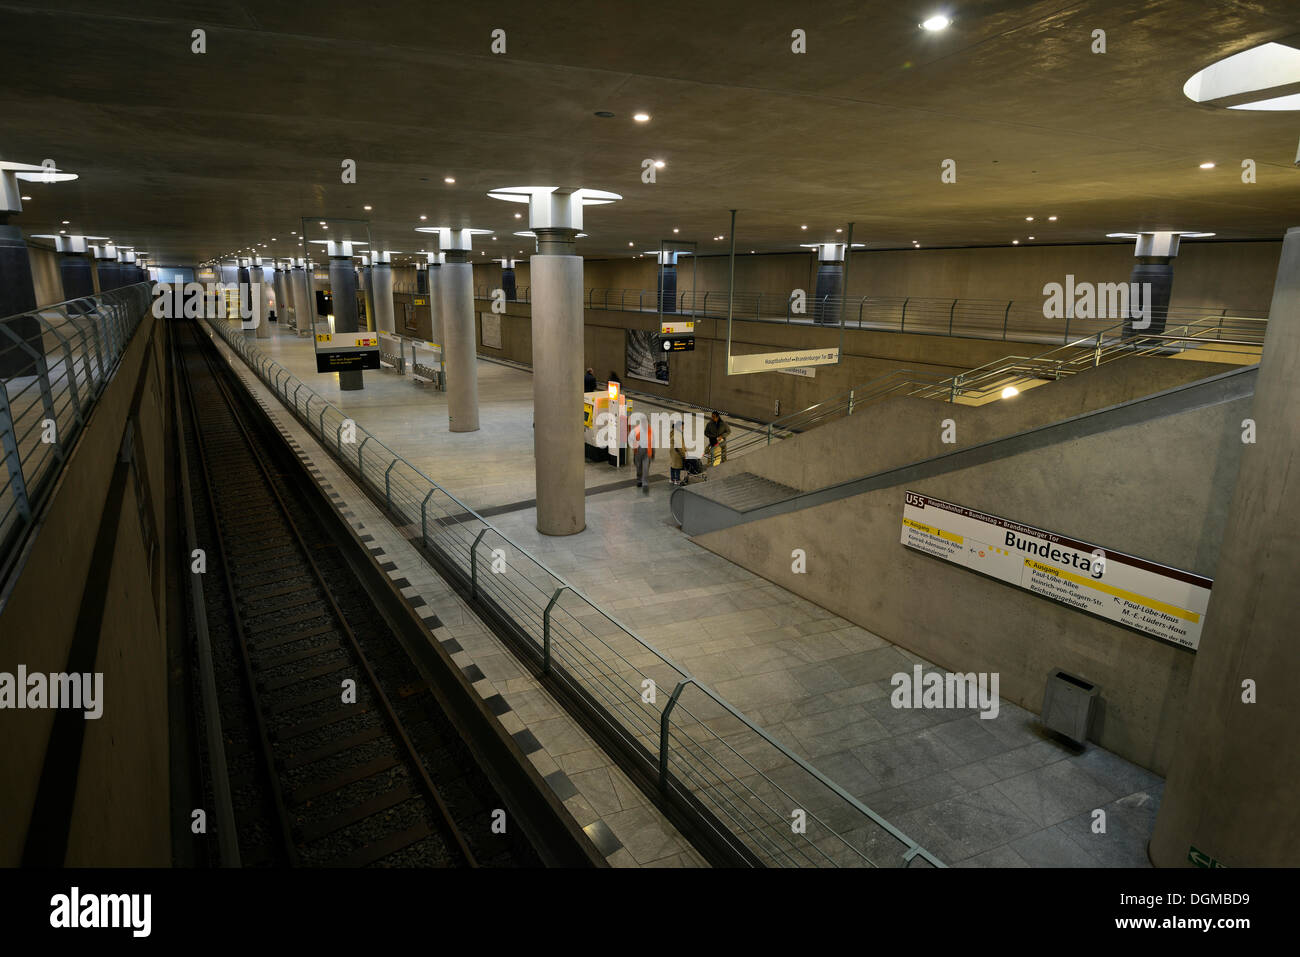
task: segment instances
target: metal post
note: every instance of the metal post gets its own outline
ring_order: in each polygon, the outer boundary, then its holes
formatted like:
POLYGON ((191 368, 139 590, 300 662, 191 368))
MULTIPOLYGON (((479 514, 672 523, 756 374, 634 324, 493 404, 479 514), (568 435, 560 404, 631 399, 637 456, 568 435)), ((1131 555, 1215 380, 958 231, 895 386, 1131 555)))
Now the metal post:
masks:
POLYGON ((959 389, 960 381, 962 376, 959 374, 952 377, 952 384, 950 394, 950 403, 955 403, 955 399, 959 389))
POLYGON ((849 390, 848 400, 847 415, 853 415, 854 394, 854 390, 849 390))
POLYGON ((843 285, 840 296, 840 334, 839 351, 841 362, 843 357, 845 336, 845 323, 844 318, 846 297, 849 289, 849 270, 852 252, 852 241, 854 226, 854 222, 848 222, 847 227, 845 254, 842 277, 843 285))
POLYGON ((390 510, 392 509, 390 475, 391 471, 399 460, 395 456, 385 472, 385 500, 387 505, 390 510))
POLYGON ((470 556, 471 572, 471 598, 477 598, 477 570, 476 551, 479 544, 484 536, 490 529, 490 527, 486 527, 479 532, 471 548, 470 556))
POLYGON ((731 209, 730 214, 731 222, 730 226, 729 239, 730 250, 729 255, 728 304, 727 319, 727 349, 726 353, 729 373, 732 350, 732 325, 734 298, 735 242, 735 225, 736 209, 731 209))
POLYGON ((362 453, 365 445, 372 436, 367 435, 360 444, 358 448, 358 472, 364 479, 364 473, 362 459, 362 453))
POLYGON ((1096 342, 1094 350, 1094 367, 1098 367, 1100 362, 1101 344, 1102 334, 1099 330, 1096 337, 1096 342))
POLYGON ((1003 339, 1006 340, 1007 336, 1007 331, 1009 316, 1009 312, 1013 301, 1009 301, 1004 314, 1004 320, 1003 339))
POLYGON ((31 520, 31 510, 15 433, 15 428, 5 382, 0 381, 0 449, 3 453, 10 478, 10 488, 19 517, 25 524, 31 520))
POLYGON ((544 612, 543 621, 544 626, 543 643, 543 657, 542 672, 547 675, 550 671, 551 649, 550 634, 550 615, 561 593, 570 586, 560 585, 554 592, 544 612))
POLYGON ((427 503, 437 488, 431 486, 430 490, 422 501, 421 508, 421 540, 423 544, 427 544, 427 522, 426 511, 427 503))
POLYGON ((910 297, 906 297, 903 304, 902 313, 900 320, 900 332, 904 331, 906 310, 910 297))
POLYGON ((662 789, 667 787, 667 765, 670 722, 670 715, 686 685, 694 683, 694 679, 689 677, 679 681, 661 715, 661 723, 659 749, 659 784, 662 789))
POLYGON ((950 317, 949 334, 951 337, 953 330, 953 324, 955 312, 955 307, 958 300, 954 299, 951 307, 950 308, 950 317))

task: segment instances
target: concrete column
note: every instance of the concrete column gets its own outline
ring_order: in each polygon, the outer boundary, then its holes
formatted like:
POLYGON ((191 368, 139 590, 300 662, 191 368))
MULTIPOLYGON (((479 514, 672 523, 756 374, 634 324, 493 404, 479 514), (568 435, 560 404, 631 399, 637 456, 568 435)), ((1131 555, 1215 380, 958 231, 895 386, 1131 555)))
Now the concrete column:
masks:
POLYGON ((537 529, 546 535, 569 535, 585 530, 585 489, 584 422, 576 410, 581 410, 584 361, 583 260, 575 254, 540 253, 530 257, 533 344, 534 430, 536 473, 537 529))
POLYGON ((357 271, 358 287, 363 294, 365 311, 364 320, 364 330, 375 330, 377 326, 373 289, 373 280, 372 267, 368 256, 364 256, 361 265, 357 271))
POLYGON ((117 288, 121 285, 120 265, 117 260, 117 252, 115 247, 111 245, 99 245, 94 247, 95 270, 98 290, 101 294, 117 288))
POLYGON ((428 282, 427 263, 423 264, 417 263, 415 269, 415 288, 416 294, 428 295, 428 282))
POLYGON ((489 191, 490 198, 529 204, 529 228, 537 242, 537 253, 530 258, 534 403, 534 433, 538 532, 549 535, 570 535, 585 529, 585 474, 584 425, 578 410, 582 409, 584 342, 583 263, 573 244, 582 231, 584 206, 610 203, 622 198, 618 194, 594 189, 546 186, 515 186, 489 191))
POLYGON ((395 317, 393 293, 393 278, 390 252, 377 252, 374 257, 370 271, 374 311, 375 327, 378 331, 391 334, 395 333, 395 317))
POLYGON ((431 332, 434 342, 442 349, 445 357, 445 336, 443 320, 443 311, 441 299, 442 293, 442 254, 429 254, 430 258, 427 271, 427 280, 428 296, 431 320, 431 332))
POLYGON ((1300 676, 1296 648, 1295 597, 1300 590, 1300 475, 1300 434, 1294 426, 1300 374, 1300 292, 1300 227, 1293 227, 1284 239, 1252 408, 1257 442, 1245 444, 1229 509, 1208 612, 1187 695, 1179 743, 1148 850, 1157 866, 1188 866, 1191 848, 1230 867, 1293 867, 1300 859, 1300 750, 1293 739, 1300 724, 1300 676), (1257 703, 1243 703, 1245 682, 1255 683, 1257 703))
POLYGON ((255 286, 257 309, 257 325, 255 329, 255 339, 271 339, 270 320, 269 316, 270 304, 269 285, 267 281, 265 268, 260 257, 254 257, 250 269, 250 277, 255 286))
MULTIPOLYGON (((336 332, 362 332, 357 307, 357 278, 347 243, 335 244, 331 242, 329 263, 334 315, 334 328, 336 332)), ((363 370, 352 370, 338 372, 340 389, 346 391, 360 390, 364 388, 363 370)))
POLYGON ((499 261, 502 267, 502 288, 507 301, 517 301, 517 291, 515 269, 516 261, 511 259, 503 259, 499 261))
POLYGON ((315 315, 314 301, 310 292, 307 273, 303 259, 297 259, 290 273, 290 282, 294 305, 295 327, 296 332, 299 337, 313 334, 315 315))
POLYGON ((75 300, 89 299, 95 295, 94 277, 92 263, 88 255, 89 249, 88 241, 103 239, 99 237, 90 237, 79 235, 49 234, 39 234, 33 238, 51 239, 59 256, 59 264, 63 300, 69 303, 67 307, 71 314, 81 314, 92 308, 90 303, 79 303, 75 300))
POLYGON ((38 371, 36 363, 14 340, 14 335, 39 352, 43 352, 40 326, 34 316, 17 316, 36 309, 37 302, 28 249, 20 228, 7 224, 7 214, 0 211, 0 319, 16 316, 4 324, 9 334, 0 333, 0 378, 33 375, 38 371))
POLYGON ((274 268, 275 318, 285 328, 292 328, 292 322, 290 316, 287 277, 283 261, 277 259, 274 268))
POLYGON ((1195 238, 1214 234, 1176 231, 1161 231, 1132 234, 1108 234, 1114 237, 1131 237, 1135 239, 1135 262, 1130 275, 1130 314, 1124 317, 1123 336, 1160 335, 1165 329, 1172 292, 1173 275, 1173 260, 1178 254, 1181 239, 1185 237, 1195 238))
POLYGON ((443 326, 443 349, 447 396, 449 428, 452 432, 476 431, 479 427, 475 307, 473 288, 473 271, 468 249, 447 249, 445 253, 447 262, 439 268, 441 315, 443 326))

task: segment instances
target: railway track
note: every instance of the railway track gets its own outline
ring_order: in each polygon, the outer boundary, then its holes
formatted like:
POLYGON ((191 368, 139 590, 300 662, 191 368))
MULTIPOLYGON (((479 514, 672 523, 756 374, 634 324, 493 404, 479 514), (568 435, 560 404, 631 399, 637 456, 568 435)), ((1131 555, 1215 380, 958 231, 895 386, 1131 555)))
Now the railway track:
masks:
POLYGON ((258 435, 205 334, 192 322, 174 322, 171 327, 188 464, 192 475, 196 532, 209 544, 203 588, 241 861, 246 866, 538 866, 542 860, 518 826, 498 830, 505 804, 340 550, 258 435))

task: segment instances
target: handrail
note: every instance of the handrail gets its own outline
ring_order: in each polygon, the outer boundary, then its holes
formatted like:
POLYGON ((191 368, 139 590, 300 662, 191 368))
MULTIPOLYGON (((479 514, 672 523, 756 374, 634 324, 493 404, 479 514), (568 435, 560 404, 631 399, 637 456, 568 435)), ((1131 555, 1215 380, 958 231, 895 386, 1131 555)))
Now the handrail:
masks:
POLYGON ((71 299, 0 319, 0 481, 0 567, 5 573, 60 475, 71 449, 151 303, 151 282, 141 282, 113 289, 95 296, 71 299))
POLYGON ((1206 316, 1191 323, 1167 323, 1159 333, 1134 332, 1124 321, 1033 356, 1009 355, 948 377, 906 369, 896 369, 845 392, 770 422, 767 436, 745 437, 733 442, 728 454, 729 460, 772 442, 772 438, 785 438, 832 418, 855 413, 864 406, 896 394, 954 402, 961 398, 984 399, 993 391, 1039 379, 1058 379, 1118 359, 1167 354, 1201 346, 1236 347, 1252 351, 1262 347, 1267 319, 1219 316, 1206 316), (1226 339, 1221 335, 1225 325, 1235 337, 1226 339))
MULTIPOLYGON (((803 315, 793 314, 789 296, 774 297, 763 292, 738 290, 734 293, 735 313, 746 321, 775 322, 790 324, 840 326, 839 321, 819 322, 817 318, 845 316, 845 328, 1012 341, 1049 341, 1067 345, 1074 338, 1091 336, 1112 323, 1114 318, 1083 319, 1071 316, 1064 321, 1044 317, 1042 299, 1026 300, 924 297, 908 296, 807 296, 803 315)), ((591 287, 584 289, 585 309, 658 314, 659 300, 656 291, 649 289, 591 287)), ((679 290, 674 303, 677 315, 699 318, 725 318, 725 290, 679 290)), ((1226 316, 1230 310, 1220 307, 1180 306, 1165 310, 1166 322, 1200 318, 1212 313, 1226 316)), ((476 299, 490 298, 491 289, 483 285, 475 289, 476 299)), ((523 286, 516 301, 530 302, 523 286)))
MULTIPOLYGON (((862 842, 874 826, 898 842, 903 865, 919 858, 936 867, 944 864, 750 721, 743 714, 472 509, 356 424, 356 431, 371 451, 362 461, 348 453, 337 460, 376 495, 382 495, 394 519, 412 529, 420 527, 421 543, 482 600, 507 617, 525 638, 555 678, 591 702, 598 717, 650 774, 660 774, 663 789, 708 812, 702 821, 746 859, 769 865, 875 865, 862 842), (666 732, 658 688, 674 688, 672 725, 666 732), (804 811, 808 824, 802 833, 791 827, 791 812, 804 811), (781 765, 796 778, 779 783, 767 772, 781 765), (776 765, 760 760, 754 749, 770 749, 776 765), (724 734, 718 720, 735 721, 735 736, 724 734), (839 827, 826 823, 832 814, 852 819, 839 827), (492 561, 479 557, 479 549, 492 548, 492 561), (682 699, 687 688, 693 689, 690 705, 682 699), (594 617, 614 627, 600 627, 594 617)), ((319 416, 310 411, 315 392, 291 375, 284 377, 232 323, 209 319, 209 323, 328 450, 335 442, 334 423, 349 417, 322 398, 319 416), (289 398, 305 388, 307 411, 289 398)))

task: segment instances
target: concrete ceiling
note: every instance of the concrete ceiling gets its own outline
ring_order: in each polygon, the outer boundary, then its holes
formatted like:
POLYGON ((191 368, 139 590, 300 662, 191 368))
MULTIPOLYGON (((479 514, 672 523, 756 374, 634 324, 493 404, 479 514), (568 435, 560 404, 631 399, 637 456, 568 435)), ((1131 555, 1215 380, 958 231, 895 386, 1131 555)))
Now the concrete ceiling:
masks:
POLYGON ((167 263, 196 262, 254 244, 264 253, 292 254, 304 219, 369 219, 374 242, 407 252, 428 247, 412 229, 421 224, 487 226, 500 232, 476 246, 475 260, 531 252, 531 243, 511 237, 523 207, 486 198, 492 187, 531 184, 585 186, 621 192, 622 202, 587 209, 588 257, 626 256, 668 237, 700 241, 701 251, 725 251, 729 208, 736 207, 738 250, 792 250, 801 242, 841 240, 834 228, 855 221, 854 238, 873 248, 932 246, 1097 242, 1108 232, 1172 226, 1212 231, 1224 238, 1275 238, 1300 221, 1299 114, 1232 111, 1193 104, 1181 91, 1189 75, 1222 57, 1270 40, 1300 45, 1296 0, 821 0, 817 2, 565 2, 260 4, 43 0, 39 5, 0 3, 6 78, 0 89, 0 159, 40 163, 47 156, 82 178, 67 184, 30 184, 20 224, 31 234, 69 229, 134 244, 167 263), (940 34, 921 31, 919 21, 941 9, 955 22, 940 34), (645 157, 666 162, 652 186, 640 181, 645 157), (357 185, 340 183, 344 158, 357 161, 357 185), (207 30, 207 54, 190 53, 194 28, 207 30), (1259 164, 1256 185, 1240 182, 1245 157, 1259 164), (807 54, 790 52, 794 28, 807 31, 807 54), (957 162, 957 184, 940 183, 940 163, 957 162), (506 54, 490 53, 492 30, 506 30, 506 54), (1097 29, 1106 31, 1106 54, 1090 52, 1097 29))

